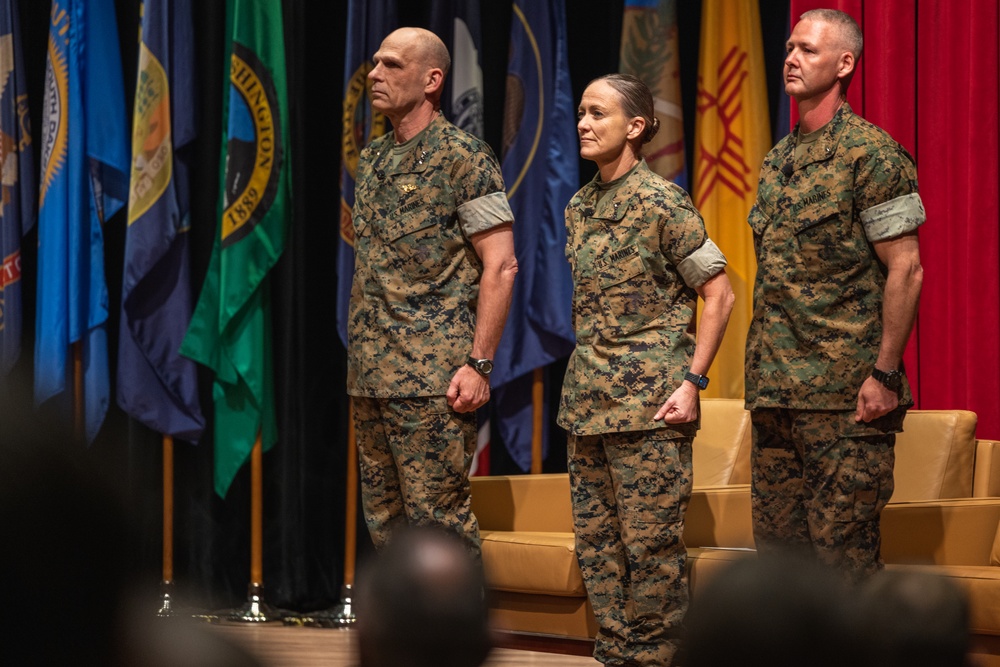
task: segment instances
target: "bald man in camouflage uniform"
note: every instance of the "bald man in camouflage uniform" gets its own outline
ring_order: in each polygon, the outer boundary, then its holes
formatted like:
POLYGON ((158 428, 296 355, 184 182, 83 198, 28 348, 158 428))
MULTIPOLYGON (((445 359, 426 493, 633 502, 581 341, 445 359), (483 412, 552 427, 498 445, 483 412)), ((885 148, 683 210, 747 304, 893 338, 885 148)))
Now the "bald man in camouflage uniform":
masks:
POLYGON ((383 547, 395 525, 437 525, 461 535, 473 554, 480 553, 478 524, 471 511, 468 476, 476 440, 476 409, 489 400, 489 374, 508 310, 516 269, 511 228, 513 219, 497 161, 487 144, 449 124, 438 112, 441 87, 451 61, 442 42, 426 29, 402 28, 387 36, 374 56, 375 68, 370 72, 372 105, 390 118, 394 131, 375 140, 360 155, 354 210, 356 267, 351 296, 348 338, 348 393, 354 397, 356 430, 362 476, 362 502, 370 534, 377 548, 383 547))
POLYGON ((915 318, 922 279, 916 230, 926 219, 917 188, 916 168, 910 155, 885 132, 852 113, 845 93, 863 46, 860 31, 850 16, 830 9, 805 12, 789 38, 784 71, 786 92, 798 100, 801 118, 798 127, 769 153, 762 166, 757 200, 749 216, 758 262, 752 323, 746 344, 746 405, 752 412, 753 434, 752 465, 754 533, 761 557, 779 549, 802 550, 859 578, 880 568, 880 515, 893 490, 894 441, 906 411, 913 401, 900 361, 915 318))

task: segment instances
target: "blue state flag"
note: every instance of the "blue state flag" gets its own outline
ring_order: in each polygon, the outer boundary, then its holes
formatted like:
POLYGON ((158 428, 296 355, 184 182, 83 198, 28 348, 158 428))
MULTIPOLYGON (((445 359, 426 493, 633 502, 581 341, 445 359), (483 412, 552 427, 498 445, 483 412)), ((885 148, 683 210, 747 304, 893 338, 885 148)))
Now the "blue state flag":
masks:
POLYGON ((126 413, 158 432, 192 442, 199 441, 205 422, 199 403, 196 363, 178 353, 193 310, 190 280, 189 227, 190 223, 188 147, 196 136, 193 26, 190 0, 144 0, 133 121, 132 154, 119 341, 117 402, 126 413))
POLYGON ((336 300, 336 318, 338 335, 346 347, 348 312, 354 272, 354 230, 352 219, 354 200, 355 179, 360 152, 371 140, 385 133, 388 128, 388 122, 384 115, 371 107, 370 85, 367 76, 373 66, 371 58, 385 37, 397 27, 397 0, 349 0, 348 21, 344 71, 345 88, 343 102, 342 126, 340 233, 337 254, 337 266, 338 282, 336 300))
POLYGON ((44 102, 41 165, 35 365, 35 401, 39 404, 65 392, 70 385, 70 346, 79 343, 83 391, 84 434, 89 443, 95 438, 106 413, 110 396, 107 351, 108 294, 104 274, 103 223, 124 206, 127 195, 128 150, 124 95, 116 18, 112 0, 53 0, 50 16, 49 45, 44 102))
POLYGON ((480 61, 481 27, 479 0, 432 0, 430 27, 444 42, 451 56, 451 67, 445 82, 441 102, 441 107, 445 117, 462 130, 480 138, 484 137, 483 78, 480 61))
POLYGON ((0 199, 0 386, 20 356, 22 329, 21 259, 20 250, 21 238, 33 227, 35 219, 35 172, 24 68, 23 64, 17 4, 16 0, 1 0, 0 5, 0 185, 2 192, 0 199))
POLYGON ((524 408, 524 383, 530 384, 530 372, 570 353, 575 341, 571 317, 572 279, 565 253, 566 235, 563 209, 579 186, 575 111, 577 106, 572 96, 567 54, 564 0, 514 0, 505 108, 502 169, 515 222, 515 249, 519 270, 507 323, 496 356, 493 374, 495 409, 500 418, 499 429, 505 445, 523 470, 529 468, 531 444, 525 420, 531 420, 531 411, 524 408), (518 386, 501 386, 518 379, 518 386))

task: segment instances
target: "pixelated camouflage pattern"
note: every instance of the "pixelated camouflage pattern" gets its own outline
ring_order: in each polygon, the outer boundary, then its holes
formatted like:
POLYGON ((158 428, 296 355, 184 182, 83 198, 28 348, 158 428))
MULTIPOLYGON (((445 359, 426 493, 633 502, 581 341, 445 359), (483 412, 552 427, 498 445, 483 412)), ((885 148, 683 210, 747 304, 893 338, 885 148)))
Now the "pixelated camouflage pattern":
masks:
POLYGON ((853 412, 811 411, 780 409, 761 409, 752 412, 753 446, 751 453, 752 489, 752 510, 755 540, 760 557, 789 550, 796 550, 811 554, 821 562, 840 569, 859 579, 882 568, 880 556, 880 517, 894 490, 893 474, 895 433, 900 431, 905 410, 900 409, 868 424, 855 424, 853 412))
POLYGON ((681 623, 688 605, 688 591, 685 577, 686 549, 682 538, 684 518, 692 490, 692 437, 673 438, 666 430, 569 437, 568 452, 577 557, 599 628, 595 643, 594 657, 604 664, 670 665, 678 644, 681 623))
POLYGON ((392 166, 393 133, 381 136, 366 147, 360 156, 354 211, 356 264, 348 320, 348 393, 357 397, 444 396, 454 373, 470 356, 475 325, 475 310, 482 264, 460 225, 457 210, 460 205, 505 189, 500 168, 489 146, 438 116, 396 168, 392 166))
POLYGON ((599 175, 575 195, 566 207, 567 253, 574 279, 573 314, 577 343, 569 361, 564 380, 558 424, 577 435, 666 428, 677 435, 694 435, 698 424, 667 425, 653 420, 655 413, 682 381, 693 354, 695 339, 689 332, 697 291, 685 284, 676 266, 701 247, 708 239, 702 219, 684 190, 656 175, 642 162, 626 176, 618 189, 599 203, 599 175))
POLYGON ((468 471, 475 451, 477 428, 475 412, 458 414, 449 408, 445 397, 423 397, 392 400, 357 396, 354 400, 354 417, 362 485, 362 505, 368 529, 377 550, 385 545, 394 529, 407 525, 441 527, 460 536, 476 558, 480 556, 480 539, 478 523, 472 511, 468 471))
MULTIPOLYGON (((781 140, 766 157, 761 170, 757 199, 749 215, 758 264, 754 293, 754 310, 746 348, 746 407, 849 410, 856 408, 858 390, 873 368, 881 340, 881 313, 886 271, 868 241, 861 220, 861 211, 917 191, 916 169, 911 156, 884 131, 855 115, 846 102, 799 160, 794 157, 796 131, 781 140)), ((904 380, 899 402, 906 407, 913 403, 908 383, 904 380)))

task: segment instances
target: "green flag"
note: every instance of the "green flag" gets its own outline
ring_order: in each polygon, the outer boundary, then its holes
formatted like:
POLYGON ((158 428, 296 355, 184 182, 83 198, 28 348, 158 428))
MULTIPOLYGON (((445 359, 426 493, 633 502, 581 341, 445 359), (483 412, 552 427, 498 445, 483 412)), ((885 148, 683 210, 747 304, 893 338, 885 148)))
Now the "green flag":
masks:
POLYGON ((215 407, 215 491, 224 498, 236 473, 249 456, 259 432, 265 451, 278 439, 274 406, 268 273, 283 251, 286 233, 286 215, 290 208, 290 171, 286 85, 281 3, 265 0, 227 0, 227 82, 223 106, 223 130, 220 169, 221 192, 219 222, 206 280, 181 349, 181 353, 214 370, 213 399, 215 407))

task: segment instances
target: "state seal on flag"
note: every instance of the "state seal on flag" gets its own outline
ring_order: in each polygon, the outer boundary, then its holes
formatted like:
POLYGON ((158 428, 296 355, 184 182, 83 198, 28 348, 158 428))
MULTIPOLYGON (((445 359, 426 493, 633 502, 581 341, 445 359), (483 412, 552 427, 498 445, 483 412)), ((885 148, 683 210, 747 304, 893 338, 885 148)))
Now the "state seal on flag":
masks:
POLYGON ((252 50, 234 41, 231 62, 224 208, 221 235, 223 247, 232 244, 246 236, 265 215, 276 197, 282 166, 284 150, 281 141, 281 119, 274 83, 270 73, 252 50))
POLYGON ((42 165, 40 201, 44 202, 49 187, 65 163, 67 154, 68 140, 68 68, 66 55, 68 47, 69 23, 68 14, 54 5, 51 15, 52 28, 48 45, 48 57, 44 87, 43 112, 45 117, 43 122, 41 155, 42 165), (51 36, 56 34, 63 35, 58 41, 51 36))

